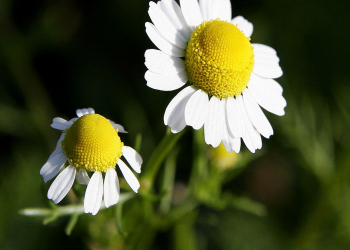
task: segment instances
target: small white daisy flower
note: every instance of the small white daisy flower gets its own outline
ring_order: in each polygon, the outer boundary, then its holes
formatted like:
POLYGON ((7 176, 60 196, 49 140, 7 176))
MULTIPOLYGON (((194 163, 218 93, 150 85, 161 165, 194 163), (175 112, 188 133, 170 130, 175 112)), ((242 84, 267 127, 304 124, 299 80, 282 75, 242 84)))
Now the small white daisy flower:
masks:
POLYGON ((222 142, 228 152, 240 152, 241 137, 251 152, 262 147, 261 135, 268 138, 273 134, 273 129, 260 107, 279 116, 283 116, 286 102, 282 94, 283 89, 274 79, 282 76, 283 72, 279 65, 279 59, 274 49, 266 45, 249 43, 253 30, 253 25, 241 16, 231 19, 231 4, 229 0, 195 0, 180 0, 181 7, 173 0, 163 0, 156 3, 150 1, 148 13, 153 23, 146 23, 146 33, 159 50, 150 49, 145 52, 145 64, 148 69, 145 76, 148 86, 154 89, 165 91, 172 91, 180 88, 189 82, 190 86, 186 87, 175 96, 166 109, 164 116, 164 123, 170 127, 173 133, 179 133, 187 124, 197 130, 204 126, 205 142, 215 148, 222 142))
POLYGON ((84 201, 84 207, 85 213, 97 214, 100 208, 103 195, 105 207, 108 207, 118 202, 120 193, 119 182, 115 168, 117 163, 125 179, 133 191, 137 193, 140 186, 139 182, 135 176, 126 164, 121 158, 123 155, 135 172, 140 173, 141 171, 142 157, 132 148, 124 145, 121 141, 118 132, 127 133, 122 126, 111 121, 98 114, 91 108, 86 109, 78 109, 75 113, 79 116, 68 121, 57 117, 53 119, 52 127, 63 132, 57 144, 56 148, 40 171, 46 183, 60 172, 48 190, 47 198, 53 200, 55 204, 59 203, 67 194, 73 184, 75 177, 79 183, 87 185, 84 201), (61 172, 60 171, 68 160, 69 165, 61 172), (87 171, 94 172, 90 179, 87 171), (105 178, 103 182, 103 173, 105 173, 105 178))

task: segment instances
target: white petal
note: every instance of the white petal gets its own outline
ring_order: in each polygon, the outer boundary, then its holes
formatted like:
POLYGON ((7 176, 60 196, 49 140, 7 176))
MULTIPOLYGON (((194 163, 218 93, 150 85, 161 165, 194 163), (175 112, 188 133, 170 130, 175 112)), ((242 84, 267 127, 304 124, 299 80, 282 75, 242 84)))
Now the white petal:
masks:
POLYGON ((205 141, 208 145, 212 145, 215 148, 220 145, 221 140, 222 138, 224 122, 225 122, 225 101, 218 98, 214 96, 212 96, 209 102, 209 109, 207 119, 204 125, 204 129, 205 141))
POLYGON ((84 204, 84 209, 85 213, 91 213, 92 215, 96 215, 99 210, 101 206, 102 199, 103 193, 103 180, 101 172, 95 172, 92 176, 85 193, 84 204))
POLYGON ((117 163, 126 181, 134 192, 137 193, 139 188, 140 188, 140 185, 138 180, 132 172, 124 162, 120 159, 119 159, 117 163))
POLYGON ((59 117, 55 117, 57 118, 54 118, 52 124, 50 126, 55 129, 64 131, 70 127, 71 125, 71 123, 64 119, 59 117))
POLYGON ((230 141, 231 149, 237 153, 241 152, 240 151, 241 143, 241 138, 232 138, 230 141))
POLYGON ((254 61, 256 63, 263 64, 267 64, 275 66, 275 65, 279 65, 279 61, 280 61, 278 56, 274 54, 267 54, 259 52, 256 52, 254 49, 254 56, 255 54, 254 61))
POLYGON ((55 204, 59 203, 67 194, 71 188, 74 182, 76 171, 75 167, 69 166, 66 168, 59 174, 50 187, 47 195, 48 199, 52 199, 53 200, 55 204))
POLYGON ((184 114, 185 108, 188 101, 191 96, 196 90, 193 86, 188 86, 179 92, 172 100, 167 107, 164 116, 164 124, 169 126, 171 129, 172 133, 177 133, 181 131, 185 128, 186 124, 184 114))
POLYGON ((249 91, 257 103, 262 107, 268 111, 279 116, 283 116, 285 113, 284 109, 287 105, 286 101, 282 95, 282 89, 276 81, 272 79, 268 79, 260 77, 252 73, 248 86, 249 91))
POLYGON ((92 108, 87 108, 88 112, 88 114, 95 114, 95 110, 92 108))
POLYGON ((106 173, 104 183, 104 202, 106 207, 109 207, 115 204, 119 201, 120 188, 119 187, 119 182, 117 174, 114 168, 111 168, 106 171, 106 173))
POLYGON ((254 153, 256 149, 260 149, 262 147, 262 143, 260 134, 253 126, 247 115, 243 101, 243 99, 241 95, 237 95, 236 98, 238 105, 244 119, 246 129, 246 133, 244 137, 242 137, 243 140, 249 150, 253 153, 254 153))
POLYGON ((188 25, 191 29, 193 31, 196 27, 197 26, 201 24, 203 20, 201 14, 198 2, 197 0, 180 0, 181 9, 184 17, 188 25))
POLYGON ((153 24, 147 22, 145 25, 146 27, 146 32, 150 39, 160 50, 169 55, 177 57, 181 57, 185 56, 185 51, 181 48, 174 45, 168 41, 164 38, 153 24))
POLYGON ((213 5, 212 15, 212 19, 220 18, 221 20, 230 22, 232 18, 232 13, 231 4, 230 0, 214 0, 213 5))
MULTIPOLYGON (((283 89, 279 83, 273 79, 261 77, 253 73, 251 75, 250 81, 254 81, 261 87, 269 91, 271 91, 275 92, 279 95, 282 95, 283 91, 283 89)), ((252 83, 250 82, 249 82, 248 86, 252 83)))
POLYGON ((153 23, 157 29, 162 35, 165 38, 170 42, 175 45, 181 48, 185 49, 187 46, 187 42, 183 36, 177 30, 164 13, 161 9, 160 6, 155 3, 151 1, 149 4, 149 8, 148 12, 151 19, 153 23))
POLYGON ((232 135, 229 130, 227 122, 224 122, 224 126, 223 131, 222 141, 226 149, 229 153, 233 151, 234 151, 237 153, 239 153, 241 144, 241 141, 239 137, 237 138, 233 136, 232 135))
POLYGON ((234 137, 242 137, 244 136, 246 131, 245 130, 244 119, 238 106, 236 99, 232 97, 228 97, 226 100, 226 112, 228 127, 230 131, 234 137))
POLYGON ((62 133, 56 145, 56 147, 60 147, 61 145, 61 143, 65 137, 65 133, 62 133))
POLYGON ((279 59, 274 49, 268 46, 260 44, 252 44, 254 52, 254 60, 255 62, 253 70, 254 73, 260 76, 270 78, 277 78, 283 75, 283 71, 279 65, 279 59))
POLYGON ((125 131, 124 127, 121 125, 114 122, 110 120, 109 121, 113 127, 114 129, 118 129, 118 132, 121 133, 127 133, 129 132, 125 131))
POLYGON ((283 74, 283 72, 281 68, 278 64, 257 63, 254 64, 253 72, 258 75, 263 77, 270 78, 278 78, 282 76, 283 74))
POLYGON ((172 23, 176 29, 180 32, 185 39, 185 40, 189 42, 190 36, 192 32, 184 18, 180 7, 174 0, 164 0, 162 1, 158 1, 158 5, 160 6, 164 13, 172 23))
POLYGON ((208 109, 209 101, 208 94, 200 89, 199 89, 192 95, 186 105, 185 112, 185 120, 187 125, 191 126, 195 129, 197 130, 201 128, 206 120, 208 113, 208 109))
POLYGON ((170 56, 166 54, 159 50, 150 49, 145 51, 145 64, 148 69, 156 73, 166 75, 176 75, 176 74, 185 70, 185 65, 183 60, 177 57, 170 56))
POLYGON ((188 79, 185 71, 180 72, 175 75, 164 75, 155 73, 149 70, 145 72, 145 78, 147 82, 147 86, 154 89, 164 91, 170 91, 175 90, 182 87, 184 85, 185 85, 188 79))
POLYGON ((251 37, 251 36, 253 32, 253 24, 244 18, 245 17, 240 16, 236 16, 236 17, 232 19, 231 23, 239 25, 238 26, 238 27, 248 38, 251 37))
POLYGON ((249 118, 252 123, 259 133, 265 137, 265 138, 269 138, 271 134, 272 136, 273 134, 273 129, 271 125, 264 114, 259 106, 251 95, 248 88, 246 88, 243 92, 243 99, 246 109, 249 118))
POLYGON ((77 116, 80 117, 84 115, 83 110, 81 109, 77 109, 76 112, 77 116))
POLYGON ((138 152, 132 148, 128 146, 123 146, 122 151, 123 155, 130 165, 137 173, 141 173, 141 166, 143 161, 142 158, 138 152))
POLYGON ((214 0, 199 0, 199 4, 203 20, 208 21, 209 21, 214 18, 212 16, 213 8, 213 4, 214 0))
POLYGON ((253 48, 254 46, 254 52, 257 53, 265 54, 270 55, 277 55, 277 54, 276 50, 269 46, 263 44, 253 43, 252 44, 253 48))
POLYGON ((90 180, 90 178, 85 170, 81 169, 79 169, 78 173, 76 178, 79 184, 85 185, 89 185, 88 184, 90 180))
POLYGON ((62 147, 57 147, 53 153, 52 153, 47 161, 43 166, 40 171, 40 173, 43 177, 45 183, 46 182, 51 179, 58 174, 58 173, 64 165, 67 160, 67 158, 65 154, 63 152, 62 147))
POLYGON ((77 109, 76 112, 77 116, 80 117, 84 115, 90 114, 94 114, 95 113, 94 109, 90 108, 85 108, 83 109, 77 109))

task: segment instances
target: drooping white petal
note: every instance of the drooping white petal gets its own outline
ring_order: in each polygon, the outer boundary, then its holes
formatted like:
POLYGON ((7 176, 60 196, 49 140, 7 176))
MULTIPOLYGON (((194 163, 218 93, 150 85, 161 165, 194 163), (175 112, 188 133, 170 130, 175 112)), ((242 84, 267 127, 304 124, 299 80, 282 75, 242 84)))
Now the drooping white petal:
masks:
POLYGON ((203 21, 209 21, 214 18, 212 16, 213 8, 213 4, 214 0, 199 0, 199 4, 202 16, 203 21))
POLYGON ((277 78, 283 75, 283 71, 279 65, 279 59, 274 49, 268 46, 260 44, 252 44, 254 53, 254 62, 255 60, 253 71, 256 74, 263 77, 270 78, 277 78))
POLYGON ((243 99, 246 110, 249 118, 252 123, 259 133, 265 137, 265 138, 269 138, 273 133, 273 129, 271 125, 264 114, 259 106, 251 95, 248 88, 246 88, 243 92, 243 99))
POLYGON ((171 129, 172 133, 177 133, 181 131, 185 128, 186 124, 184 114, 185 108, 188 101, 191 96, 196 90, 193 86, 188 86, 179 92, 172 100, 167 107, 164 116, 164 124, 169 126, 171 129))
POLYGON ((245 130, 244 119, 238 106, 236 99, 232 97, 228 97, 227 99, 226 97, 226 112, 228 127, 230 131, 234 137, 242 137, 244 136, 246 132, 245 130))
POLYGON ((149 4, 149 8, 148 12, 151 19, 153 23, 157 29, 162 35, 165 38, 170 42, 175 45, 181 48, 185 49, 187 45, 187 43, 184 37, 177 30, 164 13, 161 9, 160 6, 155 3, 151 1, 149 4))
POLYGON ((262 142, 260 134, 253 126, 247 115, 243 101, 243 99, 241 95, 237 95, 236 98, 238 105, 244 119, 246 130, 245 136, 243 137, 242 138, 245 144, 249 150, 253 153, 254 153, 256 149, 261 149, 262 145, 262 142))
POLYGON ((119 159, 117 163, 126 181, 134 192, 137 193, 139 188, 140 188, 140 185, 138 180, 126 164, 120 159, 119 159))
POLYGON ((237 153, 241 152, 240 151, 241 145, 241 138, 231 138, 230 143, 231 149, 237 153))
POLYGON ((197 26, 201 24, 203 20, 201 14, 201 13, 198 2, 197 0, 180 0, 181 9, 184 17, 188 25, 191 29, 193 31, 196 27, 197 26))
POLYGON ((65 133, 62 133, 56 145, 56 147, 60 147, 62 142, 65 137, 65 133))
POLYGON ((230 152, 234 151, 239 154, 241 143, 240 137, 237 138, 232 135, 229 130, 227 122, 227 120, 224 124, 223 132, 222 141, 224 145, 226 150, 230 153, 230 152))
POLYGON ((220 18, 221 20, 230 22, 232 18, 232 13, 231 4, 230 0, 215 0, 213 1, 212 14, 212 19, 220 18))
POLYGON ((199 89, 192 95, 186 105, 185 112, 185 120, 187 125, 191 126, 195 129, 197 130, 201 128, 206 120, 208 113, 208 109, 209 101, 208 94, 200 89, 199 89))
POLYGON ((120 191, 119 182, 118 178, 117 173, 114 168, 109 168, 106 172, 104 183, 104 202, 106 207, 109 207, 115 204, 119 201, 120 191))
POLYGON ((249 92, 258 104, 265 109, 270 112, 277 115, 282 116, 285 114, 284 108, 285 108, 287 104, 286 101, 282 95, 282 87, 274 80, 260 77, 252 73, 248 86, 249 92))
POLYGON ((59 174, 50 187, 47 194, 48 199, 52 199, 53 200, 55 204, 59 203, 67 194, 71 188, 74 182, 76 171, 75 167, 69 166, 66 168, 59 174))
POLYGON ((150 39, 160 50, 169 55, 177 57, 181 57, 185 56, 185 51, 181 48, 171 43, 164 38, 153 24, 147 22, 145 25, 146 27, 146 32, 150 39))
POLYGON ((159 50, 150 49, 145 51, 145 64, 147 68, 153 72, 160 74, 167 75, 176 75, 176 74, 185 70, 185 65, 183 60, 177 57, 170 56, 166 54, 159 50))
POLYGON ((68 122, 68 121, 64 119, 59 117, 55 117, 53 120, 52 124, 50 126, 55 129, 64 131, 70 127, 71 125, 72 124, 68 122))
POLYGON ((85 185, 89 185, 88 184, 90 180, 90 178, 85 170, 81 169, 80 168, 76 177, 77 180, 79 184, 85 185))
POLYGON ((128 146, 123 146, 122 151, 123 155, 132 168, 138 173, 141 173, 141 166, 143 161, 142 158, 138 152, 132 148, 128 146))
POLYGON ((251 37, 251 36, 253 32, 253 24, 244 18, 245 17, 240 16, 236 16, 236 17, 232 19, 231 23, 232 23, 236 25, 237 24, 239 29, 245 34, 247 38, 251 37))
POLYGON ((118 132, 121 133, 128 133, 124 128, 123 126, 114 122, 110 120, 109 121, 113 127, 114 129, 118 129, 118 132))
POLYGON ((85 193, 84 204, 84 209, 85 213, 91 213, 92 215, 96 215, 99 210, 101 206, 102 199, 103 193, 103 182, 102 173, 96 171, 92 176, 85 193))
POLYGON ((163 0, 156 3, 160 6, 164 13, 172 23, 174 26, 181 34, 185 39, 187 42, 190 38, 190 36, 192 32, 183 16, 180 6, 173 0, 163 0))
POLYGON ((188 80, 187 75, 185 71, 180 72, 174 75, 164 75, 155 73, 149 70, 147 70, 145 74, 145 78, 147 82, 147 86, 154 89, 164 91, 170 91, 175 90, 182 87, 184 85, 185 85, 188 80))
POLYGON ((94 109, 90 108, 85 108, 83 109, 77 109, 76 112, 77 116, 80 117, 84 115, 90 114, 94 114, 95 113, 94 109))
POLYGON ((40 171, 40 173, 42 176, 44 180, 44 182, 46 182, 51 179, 58 174, 58 173, 64 165, 67 160, 67 158, 65 154, 63 152, 62 147, 57 147, 54 151, 50 156, 46 163, 43 166, 40 171))
POLYGON ((204 129, 205 141, 208 145, 212 145, 215 148, 220 145, 220 144, 222 137, 223 129, 223 125, 225 121, 225 101, 218 98, 214 96, 212 96, 209 102, 208 115, 204 125, 204 129))

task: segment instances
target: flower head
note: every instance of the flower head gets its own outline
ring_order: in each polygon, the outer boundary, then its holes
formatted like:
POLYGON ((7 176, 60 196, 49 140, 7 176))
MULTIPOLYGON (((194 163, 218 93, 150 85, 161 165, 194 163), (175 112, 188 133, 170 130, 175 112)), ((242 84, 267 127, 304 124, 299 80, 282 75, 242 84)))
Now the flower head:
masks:
POLYGON ((120 157, 123 156, 134 170, 135 172, 140 173, 141 171, 142 158, 135 150, 130 147, 124 145, 117 132, 126 133, 122 126, 111 121, 100 115, 96 114, 92 108, 87 109, 78 109, 76 113, 78 117, 67 121, 61 118, 54 118, 51 126, 56 129, 61 130, 62 134, 58 142, 55 150, 41 169, 40 172, 46 182, 56 176, 68 160, 69 165, 60 173, 49 188, 47 196, 57 204, 65 197, 71 188, 76 177, 77 181, 81 184, 88 185, 86 191, 84 201, 84 209, 86 213, 96 214, 101 207, 102 196, 104 196, 104 202, 106 207, 116 204, 119 199, 119 182, 115 166, 118 165, 127 182, 134 192, 138 191, 140 185, 137 179, 129 168, 120 157), (87 172, 93 172, 91 180, 87 172), (105 180, 103 181, 103 173, 105 173, 105 180))
POLYGON ((229 0, 218 1, 206 0, 180 0, 181 7, 173 0, 163 0, 156 3, 150 1, 149 14, 153 23, 146 23, 146 33, 159 50, 150 49, 145 52, 145 63, 148 69, 145 76, 148 86, 157 90, 168 91, 179 89, 188 82, 189 86, 180 91, 169 104, 164 115, 164 123, 170 127, 173 133, 178 133, 187 125, 197 130, 204 126, 205 142, 215 148, 222 142, 228 152, 239 152, 242 138, 249 150, 253 152, 262 147, 261 135, 267 138, 273 134, 273 129, 260 107, 277 115, 283 116, 286 102, 282 95, 282 88, 274 79, 280 77, 283 73, 279 65, 279 59, 274 49, 268 46, 260 44, 252 44, 250 37, 253 31, 253 25, 241 16, 231 19, 231 4, 229 0))

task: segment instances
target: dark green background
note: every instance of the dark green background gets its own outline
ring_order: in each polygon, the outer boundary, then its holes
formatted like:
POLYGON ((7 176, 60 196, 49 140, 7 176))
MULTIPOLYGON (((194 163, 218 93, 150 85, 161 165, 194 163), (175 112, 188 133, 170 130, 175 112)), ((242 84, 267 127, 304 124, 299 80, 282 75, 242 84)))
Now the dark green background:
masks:
MULTIPOLYGON (((140 153, 146 161, 166 130, 162 120, 165 108, 178 91, 162 92, 147 88, 145 79, 144 53, 146 49, 155 48, 146 35, 144 23, 150 20, 147 13, 149 1, 133 0, 97 1, 89 4, 85 1, 40 1, 0 0, 0 139, 1 147, 0 170, 0 249, 87 249, 85 230, 78 226, 69 237, 63 233, 67 220, 61 219, 45 227, 40 220, 21 216, 18 212, 21 208, 47 206, 45 197, 49 184, 44 185, 39 170, 55 147, 60 133, 49 127, 52 118, 58 116, 68 118, 74 117, 76 108, 93 107, 97 112, 123 125, 130 132, 121 139, 128 145, 133 145, 137 134, 143 134, 143 141, 140 153)), ((202 206, 199 210, 197 225, 197 235, 200 249, 350 249, 350 144, 349 127, 350 123, 349 88, 350 73, 349 18, 350 5, 347 1, 313 0, 303 1, 251 0, 247 1, 232 1, 233 16, 242 15, 254 24, 253 42, 267 44, 277 50, 284 75, 279 81, 283 87, 288 106, 284 118, 267 114, 276 134, 268 140, 263 139, 263 149, 252 163, 226 188, 236 194, 248 196, 266 205, 268 209, 268 216, 260 217, 233 208, 219 211, 202 206)), ((191 156, 188 150, 180 151, 181 164, 177 170, 177 179, 185 181, 189 174, 191 156)), ((153 249, 172 249, 170 230, 158 234, 153 249)), ((183 149, 189 149, 193 137, 189 131, 178 143, 183 149)), ((248 151, 243 145, 242 151, 248 151)))

